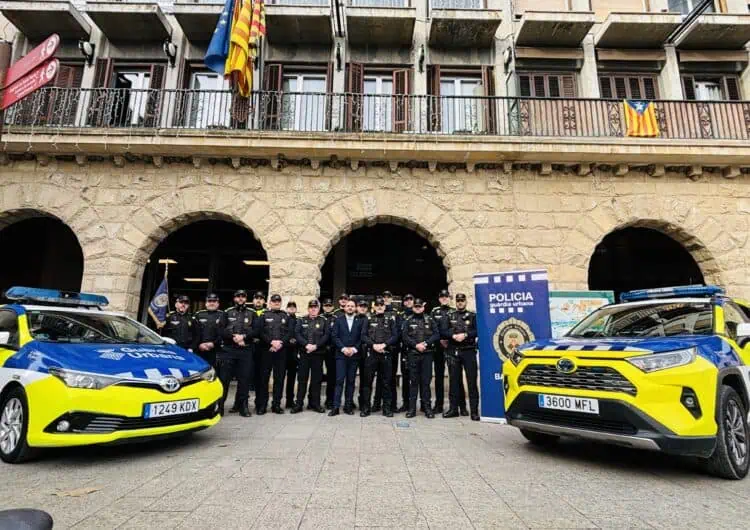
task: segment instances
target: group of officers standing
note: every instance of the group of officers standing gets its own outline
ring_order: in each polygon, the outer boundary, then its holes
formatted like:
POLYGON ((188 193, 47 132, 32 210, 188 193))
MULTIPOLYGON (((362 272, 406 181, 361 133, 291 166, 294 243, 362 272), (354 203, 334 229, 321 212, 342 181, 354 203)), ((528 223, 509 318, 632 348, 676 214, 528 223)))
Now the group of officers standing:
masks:
POLYGON ((229 385, 235 377, 238 383, 233 405, 229 412, 251 417, 248 403, 250 390, 255 389, 255 410, 258 415, 267 413, 270 379, 273 374, 271 412, 283 415, 282 398, 285 390, 286 406, 294 414, 302 412, 307 393, 307 409, 332 416, 338 415, 343 404, 343 413, 355 414, 354 392, 357 373, 360 377, 358 404, 362 418, 380 410, 386 418, 403 411, 408 419, 416 416, 418 396, 421 410, 428 419, 442 413, 444 419, 470 415, 472 420, 479 421, 476 315, 467 309, 466 294, 457 293, 455 308, 450 306, 451 297, 447 289, 440 292, 438 305, 428 314, 423 300, 410 294, 404 295, 401 311, 394 310, 392 292, 386 291, 376 299, 372 308, 364 299, 356 300, 345 294, 340 295, 335 309, 331 299, 318 300, 308 301, 307 315, 298 318, 296 304, 291 300, 283 311, 281 295, 273 294, 266 306, 264 293, 256 292, 250 305, 246 290, 234 292, 234 306, 224 311, 219 308, 219 297, 214 294, 207 295, 205 310, 189 313, 190 299, 180 295, 160 331, 179 345, 198 354, 217 369, 225 390, 220 409, 223 415, 229 385), (399 355, 402 378, 402 407, 397 407, 397 382, 399 355), (449 408, 444 411, 446 365, 449 371, 449 408), (325 404, 320 406, 324 365, 326 382, 325 404), (468 383, 469 413, 464 390, 464 372, 468 383), (431 392, 433 369, 435 377, 435 401, 433 406, 431 392))

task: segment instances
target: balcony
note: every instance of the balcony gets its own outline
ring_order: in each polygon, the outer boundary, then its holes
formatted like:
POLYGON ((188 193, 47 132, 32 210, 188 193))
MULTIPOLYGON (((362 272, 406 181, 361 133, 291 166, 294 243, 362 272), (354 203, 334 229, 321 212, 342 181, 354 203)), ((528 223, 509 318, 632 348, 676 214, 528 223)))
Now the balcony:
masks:
POLYGON ((616 49, 661 49, 668 37, 679 25, 682 19, 681 15, 669 13, 610 13, 595 37, 595 46, 599 48, 616 49))
POLYGON ((320 45, 330 45, 333 41, 333 36, 331 20, 331 8, 328 0, 268 0, 266 4, 266 23, 267 33, 266 37, 271 44, 290 45, 294 43, 320 45))
POLYGON ((85 12, 100 29, 109 41, 119 43, 138 43, 146 41, 162 41, 171 35, 172 29, 164 13, 157 2, 142 2, 128 1, 124 2, 110 1, 89 1, 86 5, 85 12))
POLYGON ((346 10, 347 33, 349 42, 354 46, 358 47, 372 45, 383 47, 411 47, 412 43, 416 18, 416 8, 411 5, 410 0, 349 0, 346 10))
POLYGON ((454 48, 487 48, 493 46, 495 34, 502 21, 502 10, 487 9, 487 0, 432 0, 430 12, 429 45, 435 48, 449 49, 454 48))
POLYGON ((24 35, 32 42, 40 42, 54 32, 58 33, 63 40, 70 40, 87 38, 91 31, 91 27, 82 14, 68 1, 7 1, 0 1, 0 12, 6 18, 24 35))
POLYGON ((697 19, 694 24, 677 39, 676 44, 679 49, 692 50, 742 50, 750 40, 750 14, 704 14, 697 19))
POLYGON ((569 48, 580 47, 583 39, 595 23, 595 16, 593 12, 568 12, 564 11, 556 12, 526 11, 520 19, 516 33, 515 44, 521 47, 546 47, 569 48))
POLYGON ((223 2, 220 0, 200 0, 202 1, 185 2, 185 1, 174 3, 173 13, 176 19, 189 41, 196 43, 208 43, 212 36, 219 16, 223 8, 223 2))

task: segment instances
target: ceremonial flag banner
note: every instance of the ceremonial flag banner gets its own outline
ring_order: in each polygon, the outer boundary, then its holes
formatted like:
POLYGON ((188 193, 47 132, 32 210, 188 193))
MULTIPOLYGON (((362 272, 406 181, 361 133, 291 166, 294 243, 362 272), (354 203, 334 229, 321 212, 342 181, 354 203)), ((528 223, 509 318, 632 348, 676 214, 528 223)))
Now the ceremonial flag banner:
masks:
POLYGON ((530 341, 547 339, 551 338, 550 309, 548 279, 547 270, 532 270, 474 275, 475 296, 477 313, 477 328, 479 344, 481 415, 482 421, 505 423, 504 394, 502 376, 502 365, 514 348, 530 341))
POLYGON ((164 278, 156 292, 149 306, 148 313, 152 318, 158 328, 163 327, 166 321, 166 315, 168 311, 168 302, 169 302, 167 274, 165 274, 164 278))
POLYGON ((653 102, 641 100, 625 100, 623 104, 624 108, 626 128, 626 136, 633 137, 654 137, 658 136, 660 132, 656 115, 655 106, 653 102))
POLYGON ((263 0, 255 0, 253 7, 252 21, 251 25, 249 42, 250 46, 250 52, 253 57, 258 56, 259 42, 260 38, 266 35, 265 16, 265 5, 263 0))
POLYGON ((252 60, 250 57, 250 32, 251 20, 253 16, 252 5, 250 0, 242 0, 242 3, 239 15, 232 27, 230 43, 230 48, 226 71, 227 74, 236 73, 236 84, 239 94, 244 97, 248 97, 252 89, 252 60))
POLYGON ((204 64, 210 69, 215 72, 223 75, 225 72, 226 64, 229 53, 230 35, 230 18, 233 14, 234 0, 226 0, 204 58, 204 64))

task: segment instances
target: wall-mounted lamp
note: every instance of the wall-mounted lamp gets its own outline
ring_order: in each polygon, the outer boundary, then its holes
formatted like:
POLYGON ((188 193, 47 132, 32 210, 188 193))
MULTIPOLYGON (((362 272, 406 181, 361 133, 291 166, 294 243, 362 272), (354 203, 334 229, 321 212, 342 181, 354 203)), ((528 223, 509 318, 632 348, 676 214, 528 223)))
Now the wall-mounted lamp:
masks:
POLYGON ((168 59, 170 66, 173 67, 175 66, 176 57, 177 53, 177 47, 171 40, 171 38, 166 38, 163 44, 163 49, 164 53, 168 59))
POLYGON ((90 66, 94 63, 93 62, 95 51, 95 44, 91 42, 81 39, 78 43, 79 50, 85 59, 87 64, 90 66))
POLYGON ((425 48, 423 43, 420 48, 420 52, 418 61, 419 67, 419 71, 420 73, 424 72, 425 51, 425 48))
POLYGON ((341 71, 342 67, 342 65, 341 48, 340 43, 337 43, 336 50, 336 59, 337 71, 341 71))

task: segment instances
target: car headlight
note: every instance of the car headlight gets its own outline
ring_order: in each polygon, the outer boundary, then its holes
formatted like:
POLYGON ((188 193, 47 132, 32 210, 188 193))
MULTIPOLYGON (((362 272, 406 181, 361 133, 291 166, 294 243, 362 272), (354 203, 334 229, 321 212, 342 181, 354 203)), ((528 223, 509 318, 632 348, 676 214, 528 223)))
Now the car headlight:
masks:
POLYGON ((66 386, 71 388, 88 389, 102 389, 122 381, 121 378, 81 372, 59 368, 50 368, 49 373, 64 382, 66 386))
POLYGON ((515 349, 509 354, 509 359, 514 366, 518 366, 523 359, 524 357, 523 353, 517 349, 515 349))
POLYGON ((202 379, 209 382, 213 382, 216 378, 216 373, 215 369, 212 367, 200 373, 202 379))
POLYGON ((668 352, 638 356, 625 359, 630 363, 641 370, 648 373, 661 370, 678 367, 692 363, 696 357, 696 351, 694 347, 689 349, 677 350, 668 352))

